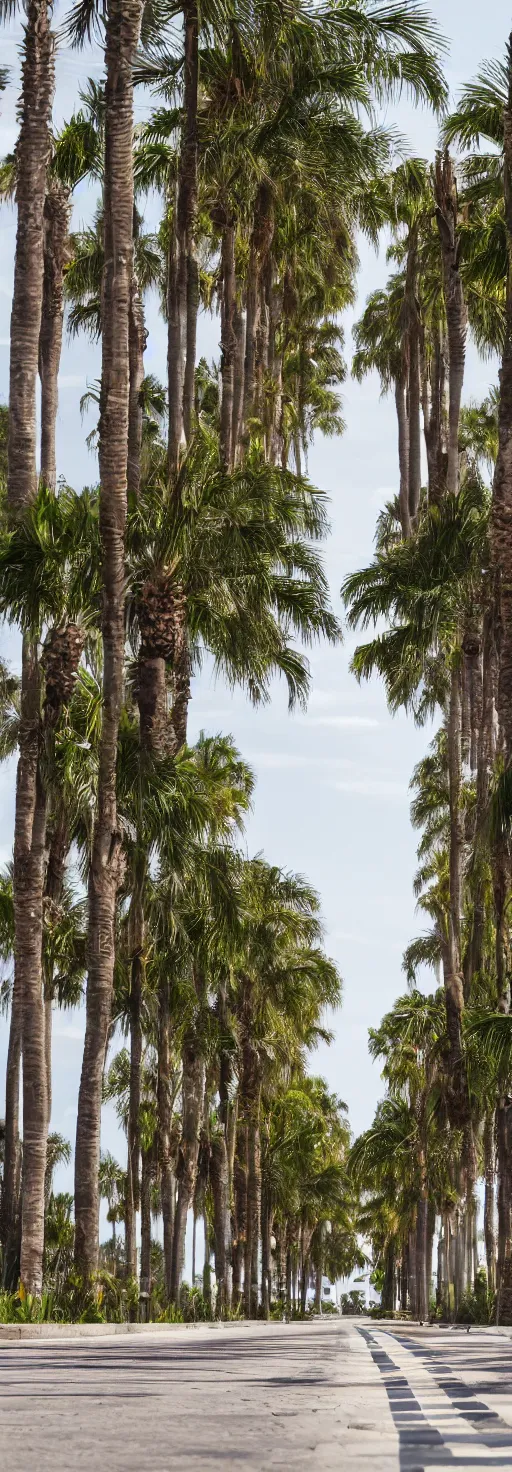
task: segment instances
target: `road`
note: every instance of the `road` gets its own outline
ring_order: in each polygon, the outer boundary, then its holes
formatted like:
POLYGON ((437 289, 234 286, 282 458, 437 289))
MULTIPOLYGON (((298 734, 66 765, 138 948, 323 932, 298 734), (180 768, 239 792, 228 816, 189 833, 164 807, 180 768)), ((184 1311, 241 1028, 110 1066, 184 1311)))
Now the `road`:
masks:
POLYGON ((207 1327, 99 1341, 35 1342, 0 1347, 0 1472, 139 1472, 204 1472, 207 1468, 248 1469, 286 1468, 290 1472, 318 1469, 326 1472, 426 1472, 431 1469, 512 1468, 512 1340, 496 1335, 398 1326, 388 1333, 370 1322, 327 1319, 306 1324, 207 1327))

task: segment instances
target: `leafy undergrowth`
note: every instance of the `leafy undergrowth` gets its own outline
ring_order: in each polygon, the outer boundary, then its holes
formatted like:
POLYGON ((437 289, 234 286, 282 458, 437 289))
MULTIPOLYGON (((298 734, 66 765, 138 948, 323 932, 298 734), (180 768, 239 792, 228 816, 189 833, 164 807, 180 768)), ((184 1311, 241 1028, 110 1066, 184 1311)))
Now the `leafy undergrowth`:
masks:
POLYGON ((138 1285, 132 1280, 118 1280, 103 1271, 96 1276, 92 1285, 86 1288, 78 1275, 71 1274, 66 1282, 43 1293, 40 1299, 27 1294, 21 1284, 15 1293, 0 1293, 0 1323, 115 1323, 124 1322, 134 1317, 138 1309, 138 1285))

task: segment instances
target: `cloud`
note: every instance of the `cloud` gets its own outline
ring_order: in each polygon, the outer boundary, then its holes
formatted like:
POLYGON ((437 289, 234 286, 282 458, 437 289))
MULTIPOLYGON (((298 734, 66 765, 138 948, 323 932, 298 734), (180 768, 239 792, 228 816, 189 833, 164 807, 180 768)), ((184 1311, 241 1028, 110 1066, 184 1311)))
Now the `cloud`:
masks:
POLYGON ((304 723, 310 726, 332 728, 342 728, 365 729, 376 728, 381 724, 377 719, 363 716, 335 715, 326 715, 324 716, 304 717, 304 723))
POLYGON ((323 708, 337 706, 340 702, 340 698, 337 690, 326 690, 319 688, 313 688, 309 697, 309 706, 323 708))
POLYGON ((53 1037, 59 1039, 64 1039, 83 1042, 84 1038, 84 1030, 75 1025, 58 1023, 53 1028, 53 1037))
POLYGON ((86 381, 86 377, 82 374, 59 374, 58 383, 59 388, 76 388, 85 385, 86 381))
POLYGON ((399 797, 408 797, 409 793, 407 785, 396 781, 367 778, 343 781, 337 781, 333 785, 338 791, 362 796, 390 798, 399 797))
POLYGON ((382 942, 380 935, 377 939, 373 939, 370 936, 352 932, 339 930, 329 932, 330 939, 339 942, 356 944, 366 946, 377 945, 381 946, 382 942))
POLYGON ((328 768, 334 770, 350 769, 355 764, 347 759, 326 759, 320 756, 312 756, 282 751, 250 752, 247 756, 247 760, 260 768, 270 770, 302 769, 311 768, 328 768))

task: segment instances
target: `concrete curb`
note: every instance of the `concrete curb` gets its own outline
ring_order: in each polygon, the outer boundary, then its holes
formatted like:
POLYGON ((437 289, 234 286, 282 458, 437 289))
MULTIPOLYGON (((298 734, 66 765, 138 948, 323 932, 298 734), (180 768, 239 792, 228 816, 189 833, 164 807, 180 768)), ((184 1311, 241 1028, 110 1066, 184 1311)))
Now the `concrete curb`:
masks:
POLYGON ((92 1339, 128 1335, 160 1335, 177 1331, 205 1329, 210 1331, 243 1328, 263 1329, 270 1327, 267 1322, 240 1319, 224 1321, 201 1321, 189 1323, 88 1323, 78 1324, 54 1323, 0 1324, 0 1345, 30 1340, 52 1340, 61 1341, 79 1339, 92 1339))

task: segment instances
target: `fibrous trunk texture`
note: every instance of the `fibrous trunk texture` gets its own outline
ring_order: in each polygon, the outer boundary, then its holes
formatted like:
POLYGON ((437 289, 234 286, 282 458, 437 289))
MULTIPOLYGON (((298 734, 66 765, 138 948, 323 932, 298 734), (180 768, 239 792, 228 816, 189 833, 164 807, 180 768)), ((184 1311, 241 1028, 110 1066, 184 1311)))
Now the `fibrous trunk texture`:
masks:
POLYGON ((51 8, 45 0, 29 0, 25 30, 21 106, 21 125, 16 152, 17 166, 16 179, 17 226, 10 338, 8 501, 13 512, 20 511, 34 500, 37 490, 36 453, 36 385, 39 357, 39 340, 43 300, 44 254, 44 215, 47 169, 51 145, 50 125, 54 87, 54 40, 50 27, 51 8))
POLYGON ((50 488, 55 489, 57 475, 56 452, 56 425, 58 405, 58 379, 62 344, 64 301, 64 274, 69 255, 68 241, 70 217, 70 202, 68 189, 55 180, 49 185, 44 208, 44 279, 42 312, 39 342, 39 371, 41 383, 41 480, 50 488))
POLYGON ((116 798, 117 739, 123 695, 124 641, 125 529, 126 525, 129 397, 129 329, 133 266, 133 61, 139 38, 142 7, 140 0, 108 0, 106 11, 105 164, 104 203, 104 263, 102 293, 102 381, 100 415, 100 529, 103 571, 103 718, 99 757, 97 804, 89 879, 88 968, 84 1054, 79 1094, 75 1162, 75 1260, 85 1278, 97 1270, 99 1242, 99 1204, 98 1181, 102 1078, 111 1012, 115 949, 114 930, 120 859, 116 798))
POLYGON ((436 214, 440 238, 443 269, 443 282, 448 342, 448 429, 446 487, 448 493, 457 494, 459 486, 459 421, 464 377, 467 330, 467 311, 459 268, 458 211, 457 191, 451 158, 447 151, 436 157, 435 180, 436 214))
POLYGON ((449 859, 450 879, 450 899, 448 925, 448 950, 444 981, 449 1049, 450 1091, 450 1105, 454 1123, 465 1126, 467 1113, 467 1083, 463 1056, 462 1035, 462 1015, 464 1003, 464 990, 461 964, 460 927, 462 908, 462 870, 464 837, 461 807, 462 768, 461 763, 461 675, 460 666, 455 658, 451 673, 447 727, 448 751, 450 826, 449 859))
POLYGON ((408 425, 409 429, 408 466, 409 487, 408 492, 408 513, 413 526, 418 513, 421 488, 421 440, 420 417, 421 402, 420 381, 420 343, 421 327, 417 297, 417 226, 412 226, 409 233, 404 304, 405 350, 408 373, 408 425))
POLYGON ((151 1291, 151 1192, 153 1176, 153 1162, 152 1151, 143 1149, 142 1154, 141 1187, 141 1242, 140 1265, 140 1293, 149 1295, 151 1291))
POLYGON ((236 1146, 234 1165, 234 1218, 233 1241, 233 1306, 238 1307, 242 1288, 242 1281, 247 1225, 247 1155, 248 1149, 247 1126, 245 1119, 240 1115, 240 1101, 237 1127, 236 1146))
POLYGON ((242 1050, 242 1072, 239 1105, 247 1130, 247 1194, 244 1263, 244 1304, 246 1317, 256 1317, 258 1308, 258 1258, 261 1200, 261 1158, 260 1137, 261 1067, 258 1051, 252 1039, 249 1007, 244 1023, 242 1050))
POLYGON ((14 1291, 19 1278, 21 1183, 21 1147, 19 1126, 20 1074, 22 1036, 21 995, 18 989, 12 1000, 6 1071, 6 1089, 3 1180, 2 1185, 0 1227, 0 1240, 2 1247, 3 1271, 3 1285, 7 1291, 14 1291))
POLYGON ((509 253, 509 263, 506 304, 506 332, 500 374, 500 388, 498 418, 498 452, 495 469, 491 521, 491 530, 493 561, 496 572, 501 630, 498 695, 498 712, 506 766, 510 763, 512 756, 512 64, 510 64, 508 104, 504 111, 504 166, 505 208, 509 253))
POLYGON ((498 1246, 496 1323, 512 1323, 512 1219, 511 1215, 512 1199, 511 1191, 512 1171, 512 1107, 505 1097, 498 1102, 496 1114, 496 1128, 498 1175, 498 1246))
POLYGON ((131 289, 129 331, 129 400, 128 435, 127 488, 130 500, 136 500, 140 490, 143 419, 142 388, 144 377, 144 355, 146 343, 146 335, 143 304, 137 281, 134 274, 131 289))
POLYGON ((205 1063, 195 1035, 192 1031, 185 1040, 182 1057, 182 1127, 177 1166, 177 1198, 175 1214, 172 1263, 171 1296, 173 1302, 178 1303, 183 1270, 188 1212, 193 1200, 196 1181, 205 1085, 205 1063))
POLYGON ((221 327, 221 376, 222 390, 220 424, 220 444, 222 460, 225 468, 231 470, 233 463, 233 414, 237 341, 235 329, 236 293, 235 270, 235 228, 230 220, 224 227, 222 233, 221 268, 222 280, 221 327))
POLYGON ((496 1284, 496 1237, 495 1184, 495 1162, 494 1119, 490 1111, 485 1117, 483 1137, 484 1173, 485 1190, 484 1203, 484 1232, 487 1272, 488 1293, 494 1293, 496 1284))
MULTIPOLYGON (((26 1288, 31 1294, 41 1294, 44 1238, 44 1181, 46 1161, 47 1109, 44 1014, 42 990, 42 940, 45 822, 46 801, 40 774, 40 677, 36 645, 25 637, 22 661, 21 715, 14 840, 14 874, 15 964, 13 1010, 22 1027, 24 1164, 23 1179, 21 1276, 26 1288)), ((44 211, 47 169, 51 144, 51 114, 54 86, 54 41, 50 27, 51 10, 46 0, 30 0, 24 36, 20 132, 17 145, 17 227, 10 343, 9 434, 8 457, 8 506, 14 517, 30 506, 37 494, 36 445, 36 390, 43 297, 44 257, 44 211)), ((16 1117, 6 1119, 6 1171, 4 1191, 4 1212, 11 1225, 15 1222, 19 1140, 16 1117)), ((18 1111, 13 1089, 7 1103, 18 1111)))
POLYGON ((404 540, 410 536, 411 526, 409 506, 409 422, 408 417, 405 379, 403 375, 395 382, 395 400, 398 429, 398 449, 400 482, 399 499, 402 534, 404 540))
POLYGON ((168 981, 166 978, 160 985, 158 1003, 158 1059, 157 1090, 158 1140, 158 1154, 160 1173, 160 1185, 163 1225, 164 1277, 167 1297, 171 1292, 173 1239, 174 1233, 175 1188, 174 1163, 172 1153, 171 1131, 172 1123, 170 1066, 170 1002, 168 981))
POLYGON ((130 1067, 128 1121, 128 1146, 125 1225, 126 1243, 126 1272, 128 1277, 137 1277, 136 1218, 140 1203, 140 1118, 143 1039, 142 1028, 142 1002, 144 938, 143 890, 145 875, 145 858, 140 854, 136 863, 130 921, 130 984, 129 1007, 130 1039, 130 1067))
POLYGON ((220 1317, 226 1316, 231 1307, 232 1283, 230 1202, 228 1157, 224 1132, 220 1132, 213 1137, 211 1159, 211 1177, 214 1212, 215 1268, 217 1291, 217 1312, 220 1317))

